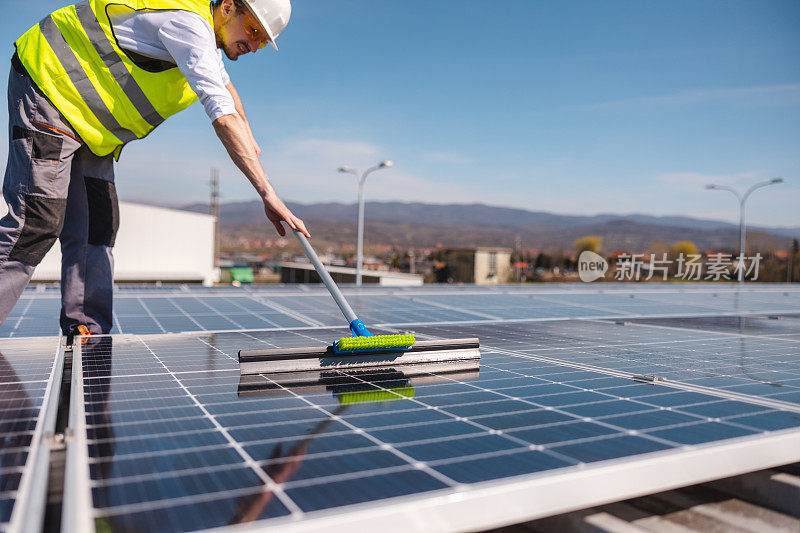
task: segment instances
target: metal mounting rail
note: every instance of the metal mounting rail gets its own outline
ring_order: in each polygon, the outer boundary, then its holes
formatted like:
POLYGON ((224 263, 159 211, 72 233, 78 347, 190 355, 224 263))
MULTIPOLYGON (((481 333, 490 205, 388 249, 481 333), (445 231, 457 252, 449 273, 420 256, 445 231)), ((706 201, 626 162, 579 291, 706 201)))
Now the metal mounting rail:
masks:
POLYGON ((84 398, 82 354, 80 339, 76 339, 73 348, 72 373, 70 397, 70 408, 67 432, 68 438, 67 442, 63 506, 61 528, 62 533, 91 533, 95 531, 93 516, 91 489, 89 484, 90 476, 88 461, 88 449, 84 398))
POLYGON ((64 363, 64 351, 60 338, 54 361, 45 391, 39 415, 32 438, 26 467, 21 478, 16 501, 10 518, 8 531, 15 533, 39 533, 42 529, 46 505, 50 463, 51 437, 55 429, 64 363))

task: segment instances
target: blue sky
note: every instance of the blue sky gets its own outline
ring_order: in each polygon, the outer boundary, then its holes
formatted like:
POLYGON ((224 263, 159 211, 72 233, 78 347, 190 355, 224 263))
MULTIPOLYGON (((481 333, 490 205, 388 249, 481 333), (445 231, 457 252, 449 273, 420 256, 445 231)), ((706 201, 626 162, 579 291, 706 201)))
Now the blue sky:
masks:
MULTIPOLYGON (((702 189, 707 182, 741 186, 782 175, 788 183, 759 190, 748 203, 749 223, 773 226, 800 226, 800 1, 588 1, 482 0, 295 0, 291 24, 278 40, 280 53, 266 49, 227 65, 264 152, 262 162, 283 199, 305 202, 356 200, 356 178, 335 171, 341 165, 363 168, 389 157, 397 167, 371 175, 366 186, 367 199, 459 203, 477 202, 570 214, 619 213, 676 214, 736 221, 738 204, 730 193, 702 189)), ((221 169, 223 200, 256 199, 248 183, 229 161, 199 103, 159 127, 148 139, 129 145, 117 169, 117 184, 121 199, 184 203, 206 200, 211 166, 221 169)), ((5 9, 0 28, 10 58, 13 40, 41 17, 68 2, 61 0, 36 0, 5 9)), ((0 140, 0 155, 5 159, 8 137, 0 140)))

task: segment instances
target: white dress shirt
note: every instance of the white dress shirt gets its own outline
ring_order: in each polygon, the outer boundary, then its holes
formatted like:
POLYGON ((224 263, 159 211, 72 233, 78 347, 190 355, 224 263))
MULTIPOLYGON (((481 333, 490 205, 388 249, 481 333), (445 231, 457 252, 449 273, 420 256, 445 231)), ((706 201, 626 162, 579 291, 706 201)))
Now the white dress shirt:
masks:
POLYGON ((223 116, 237 113, 234 101, 226 86, 231 81, 222 63, 222 53, 217 47, 213 28, 198 14, 186 11, 169 10, 167 11, 135 12, 119 14, 112 17, 112 26, 120 47, 142 55, 176 64, 198 97, 211 121, 223 116))

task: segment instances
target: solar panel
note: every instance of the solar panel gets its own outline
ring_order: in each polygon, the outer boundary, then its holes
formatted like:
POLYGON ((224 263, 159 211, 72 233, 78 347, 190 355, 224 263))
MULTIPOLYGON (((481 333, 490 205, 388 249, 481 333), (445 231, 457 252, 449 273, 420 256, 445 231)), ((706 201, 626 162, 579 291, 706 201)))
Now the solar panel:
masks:
MULTIPOLYGON (((536 285, 487 287, 463 286, 429 286, 404 288, 366 287, 358 289, 345 287, 344 291, 356 311, 367 323, 401 327, 431 324, 459 324, 489 322, 540 321, 587 318, 623 318, 740 315, 744 314, 785 315, 800 312, 800 291, 792 288, 774 289, 760 285, 740 290, 729 287, 699 285, 691 290, 676 289, 674 285, 642 284, 565 285, 536 285)), ((123 286, 117 289, 113 333, 157 334, 190 331, 209 331, 333 326, 341 324, 340 313, 323 287, 315 286, 220 287, 180 286, 154 288, 123 286)), ((0 329, 0 337, 45 336, 57 334, 60 302, 56 290, 28 290, 0 329)))
MULTIPOLYGON (((419 298, 402 296, 357 294, 348 297, 348 301, 359 316, 369 324, 380 324, 425 323, 434 321, 461 322, 485 320, 487 315, 452 308, 433 305, 419 298)), ((334 326, 342 323, 341 313, 333 300, 326 294, 309 296, 288 296, 270 297, 269 300, 286 308, 290 308, 315 321, 320 325, 334 326)))
POLYGON ((456 328, 424 328, 420 331, 446 336, 457 330, 461 334, 479 336, 484 346, 518 351, 522 354, 570 364, 576 364, 639 375, 659 376, 669 380, 739 394, 745 394, 781 402, 800 403, 800 342, 789 338, 723 333, 700 329, 679 329, 661 325, 660 320, 649 320, 642 324, 617 323, 606 321, 582 322, 579 327, 574 322, 523 323, 494 326, 460 326, 456 328))
MULTIPOLYGON (((180 335, 94 337, 77 352, 78 386, 72 389, 72 414, 80 420, 68 449, 77 462, 67 480, 65 508, 73 510, 67 520, 77 529, 203 529, 251 521, 279 530, 312 523, 322 527, 415 516, 407 529, 422 530, 431 523, 492 525, 487 520, 526 518, 580 503, 689 483, 800 459, 800 413, 755 402, 729 399, 722 394, 681 390, 670 382, 641 383, 610 370, 577 368, 569 354, 585 351, 598 330, 609 332, 608 342, 633 343, 631 328, 601 322, 571 323, 561 331, 553 323, 436 327, 418 329, 421 337, 468 332, 482 337, 482 364, 479 372, 442 373, 398 368, 387 373, 331 372, 310 383, 286 383, 273 376, 262 376, 263 387, 241 382, 235 355, 238 349, 326 344, 347 332, 342 328, 180 335), (536 359, 543 352, 561 352, 564 362, 536 359), (597 493, 581 489, 594 483, 608 488, 597 493), (571 337, 578 343, 573 349, 564 343, 571 337)), ((671 330, 664 330, 668 348, 677 343, 671 330)), ((692 331, 698 342, 709 334, 692 331)))
MULTIPOLYGON (((62 519, 74 529, 202 529, 255 520, 272 529, 372 526, 375 516, 424 531, 426 523, 447 524, 452 530, 481 529, 597 503, 597 493, 610 500, 796 461, 800 444, 800 316, 799 291, 787 286, 748 285, 742 289, 706 283, 685 287, 666 284, 543 285, 343 288, 356 310, 378 333, 411 328, 421 337, 481 337, 483 359, 480 371, 398 368, 376 375, 339 372, 280 381, 274 375, 243 384, 234 356, 239 349, 326 344, 347 333, 337 310, 321 286, 221 287, 120 287, 116 294, 115 331, 144 334, 94 338, 78 352, 81 372, 74 372, 70 420, 75 437, 68 447, 66 499, 62 519), (180 331, 207 331, 199 334, 169 335, 180 331), (597 483, 604 491, 581 490, 597 483)), ((23 516, 42 517, 47 446, 43 445, 44 430, 53 426, 61 359, 55 338, 0 340, 3 361, 0 409, 0 529, 15 529, 23 516)), ((6 337, 53 335, 57 331, 58 289, 28 289, 0 331, 6 337)))
POLYGON ((18 531, 24 524, 34 530, 40 525, 45 503, 49 453, 49 448, 43 444, 44 432, 53 430, 55 419, 55 410, 58 392, 56 375, 60 373, 63 358, 57 358, 58 340, 51 339, 0 340, 0 531, 18 531))
POLYGON ((636 319, 634 323, 649 324, 686 329, 696 329, 715 332, 741 334, 772 337, 796 340, 800 340, 800 315, 793 315, 781 314, 767 317, 761 316, 750 316, 744 315, 732 317, 694 317, 690 319, 683 318, 663 319, 636 319))

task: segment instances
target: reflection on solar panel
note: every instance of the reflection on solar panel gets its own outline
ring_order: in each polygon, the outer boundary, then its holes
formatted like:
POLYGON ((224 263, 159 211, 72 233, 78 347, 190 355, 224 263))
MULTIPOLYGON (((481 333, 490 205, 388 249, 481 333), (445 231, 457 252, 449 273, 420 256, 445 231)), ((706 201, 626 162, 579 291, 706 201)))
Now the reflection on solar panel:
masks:
POLYGON ((54 416, 54 376, 61 367, 55 366, 58 341, 52 338, 36 340, 0 340, 0 531, 17 530, 25 523, 34 531, 43 514, 48 466, 48 449, 42 446, 43 432, 53 428, 54 416), (53 416, 46 417, 42 413, 48 409, 53 416))
MULTIPOLYGON (((236 355, 238 349, 324 345, 348 333, 336 307, 321 287, 169 288, 122 287, 117 291, 115 324, 120 335, 92 337, 74 353, 62 522, 66 531, 127 531, 201 530, 249 522, 278 531, 376 528, 389 522, 410 531, 482 529, 612 500, 800 461, 800 289, 751 285, 742 291, 718 286, 630 285, 495 286, 344 289, 357 312, 379 332, 413 329, 419 338, 480 337, 482 358, 480 369, 432 366, 361 371, 330 371, 284 376, 240 376, 236 355)), ((51 373, 59 374, 55 338, 1 340, 5 364, 0 459, 2 527, 14 529, 19 510, 43 502, 44 489, 26 488, 26 480, 47 479, 34 473, 44 429, 53 421, 51 373)), ((52 335, 57 327, 58 293, 49 289, 28 291, 0 332, 4 336, 52 335)))

